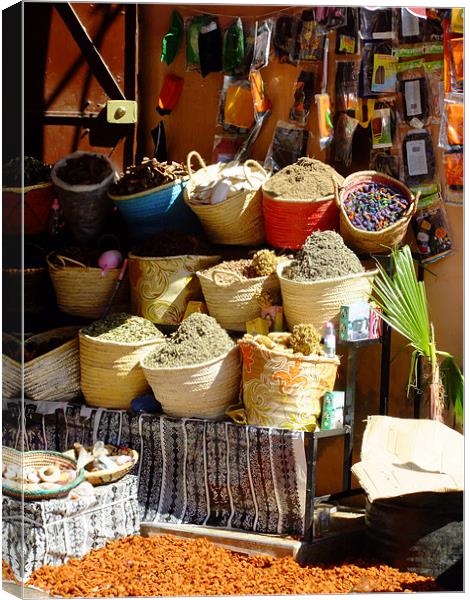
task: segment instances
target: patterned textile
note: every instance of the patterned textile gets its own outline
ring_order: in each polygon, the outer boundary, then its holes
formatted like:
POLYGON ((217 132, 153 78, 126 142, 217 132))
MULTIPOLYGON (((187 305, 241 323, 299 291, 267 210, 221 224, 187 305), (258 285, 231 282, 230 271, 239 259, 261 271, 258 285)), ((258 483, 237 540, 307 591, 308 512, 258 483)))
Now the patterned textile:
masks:
POLYGON ((92 550, 103 546, 109 541, 138 533, 140 524, 137 497, 137 478, 133 475, 128 475, 117 482, 95 488, 95 497, 72 500, 65 498, 24 503, 24 536, 22 540, 22 502, 4 495, 2 501, 2 548, 4 561, 10 564, 15 575, 19 580, 26 581, 33 571, 44 565, 60 565, 72 558, 80 557, 92 550))
MULTIPOLYGON (((68 404, 59 407, 56 403, 35 403, 25 405, 25 449, 46 449, 64 451, 77 441, 85 445, 92 445, 97 439, 112 444, 128 446, 137 450, 141 458, 135 471, 139 479, 138 497, 141 521, 201 524, 266 533, 303 534, 306 489, 306 464, 303 432, 239 425, 230 422, 219 422, 197 419, 180 419, 148 414, 136 416, 121 410, 94 409, 84 406, 68 404)), ((14 431, 10 408, 4 411, 4 444, 9 445, 21 439, 14 431)))

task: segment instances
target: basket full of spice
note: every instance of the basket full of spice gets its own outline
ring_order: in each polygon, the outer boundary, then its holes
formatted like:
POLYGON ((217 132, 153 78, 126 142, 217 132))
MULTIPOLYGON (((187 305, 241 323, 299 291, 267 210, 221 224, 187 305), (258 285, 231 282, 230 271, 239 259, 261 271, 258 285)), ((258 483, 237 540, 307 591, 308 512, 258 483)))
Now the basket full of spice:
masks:
POLYGON ((339 230, 339 212, 335 203, 334 190, 334 181, 341 185, 344 180, 332 167, 314 159, 302 157, 295 164, 286 166, 266 181, 263 185, 263 210, 266 238, 269 245, 276 248, 297 249, 301 248, 307 237, 315 230, 339 230))
POLYGON ((184 191, 184 200, 189 207, 198 217, 204 230, 211 242, 218 244, 256 246, 262 243, 265 237, 263 224, 261 184, 269 177, 263 167, 254 160, 247 160, 243 165, 235 162, 226 164, 218 163, 208 166, 196 151, 191 151, 187 158, 187 167, 190 179, 184 191), (191 168, 191 161, 194 156, 203 168, 195 172, 191 168))
POLYGON ((163 342, 164 336, 149 320, 124 313, 117 313, 105 319, 97 321, 79 331, 81 387, 86 403, 91 406, 113 409, 128 409, 133 399, 151 391, 140 366, 140 359, 163 342))
POLYGON ((25 341, 24 354, 24 384, 25 394, 28 398, 39 401, 62 401, 73 400, 80 396, 80 370, 78 340, 78 326, 68 326, 50 330, 30 337, 25 341))
POLYGON ((154 159, 144 158, 141 164, 129 167, 121 177, 110 187, 109 196, 121 213, 129 228, 131 236, 135 242, 143 241, 157 231, 178 228, 190 233, 197 232, 200 228, 196 218, 185 204, 183 200, 183 190, 188 180, 186 166, 175 162, 169 163, 161 163, 154 159))
POLYGON ((240 356, 238 348, 223 328, 209 315, 198 313, 191 313, 181 324, 174 334, 159 347, 145 356, 141 362, 144 373, 157 399, 161 404, 165 414, 176 417, 193 417, 215 419, 224 418, 226 408, 238 399, 240 386, 240 356))
POLYGON ((178 231, 165 231, 154 235, 129 253, 129 272, 132 312, 158 324, 177 325, 182 320, 189 301, 202 299, 201 287, 196 272, 214 265, 220 260, 220 256, 209 256, 210 247, 198 237, 178 231))
POLYGON ((284 312, 289 329, 296 325, 308 323, 312 324, 321 331, 328 321, 338 326, 341 306, 357 302, 368 302, 373 280, 378 271, 366 271, 357 256, 345 245, 341 236, 333 231, 318 231, 312 233, 294 259, 279 264, 277 270, 280 283, 284 312))
POLYGON ((279 281, 276 272, 277 258, 273 252, 268 250, 260 250, 254 254, 253 259, 247 259, 227 261, 203 271, 197 273, 202 289, 209 314, 217 320, 220 325, 226 329, 234 331, 246 331, 246 322, 259 316, 263 299, 268 306, 277 304, 280 297, 279 281))
MULTIPOLYGON (((71 247, 59 252, 53 252, 47 258, 49 273, 54 288, 59 309, 64 313, 79 317, 95 319, 101 316, 111 297, 118 281, 120 273, 120 268, 103 268, 98 266, 98 262, 101 255, 101 250, 86 250, 82 248, 71 247)), ((126 274, 114 298, 113 308, 115 312, 126 310, 129 304, 129 282, 126 274)))
POLYGON ((302 324, 294 326, 292 333, 273 333, 253 336, 246 334, 239 342, 243 362, 242 377, 243 403, 229 408, 227 413, 236 423, 294 430, 313 431, 318 427, 321 410, 321 400, 325 392, 333 390, 340 360, 335 356, 329 357, 325 355, 320 342, 322 337, 311 324, 302 324))
POLYGON ((340 232, 345 242, 357 251, 382 254, 402 244, 411 219, 416 210, 419 199, 419 193, 415 197, 403 183, 387 175, 373 171, 361 171, 348 176, 341 187, 335 191, 337 204, 340 210, 340 232))

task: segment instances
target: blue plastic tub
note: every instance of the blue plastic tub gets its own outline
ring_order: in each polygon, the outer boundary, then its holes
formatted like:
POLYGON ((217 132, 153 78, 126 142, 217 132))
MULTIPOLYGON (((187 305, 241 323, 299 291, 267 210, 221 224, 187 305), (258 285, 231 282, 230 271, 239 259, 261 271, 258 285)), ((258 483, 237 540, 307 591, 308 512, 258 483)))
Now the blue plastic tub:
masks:
POLYGON ((156 232, 163 230, 175 229, 189 233, 198 233, 202 230, 199 221, 192 211, 188 208, 183 199, 183 190, 188 180, 184 180, 179 182, 171 183, 152 190, 148 190, 128 196, 117 196, 109 195, 115 205, 121 213, 129 228, 131 236, 134 241, 142 241, 149 237, 156 232))

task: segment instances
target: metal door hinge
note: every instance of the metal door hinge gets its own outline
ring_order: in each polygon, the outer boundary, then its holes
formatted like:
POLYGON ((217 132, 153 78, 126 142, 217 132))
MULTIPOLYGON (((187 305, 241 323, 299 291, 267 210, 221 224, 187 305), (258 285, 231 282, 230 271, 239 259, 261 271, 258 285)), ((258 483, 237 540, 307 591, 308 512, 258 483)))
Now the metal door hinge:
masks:
POLYGON ((107 102, 107 123, 128 124, 137 123, 137 102, 132 100, 111 100, 107 102))

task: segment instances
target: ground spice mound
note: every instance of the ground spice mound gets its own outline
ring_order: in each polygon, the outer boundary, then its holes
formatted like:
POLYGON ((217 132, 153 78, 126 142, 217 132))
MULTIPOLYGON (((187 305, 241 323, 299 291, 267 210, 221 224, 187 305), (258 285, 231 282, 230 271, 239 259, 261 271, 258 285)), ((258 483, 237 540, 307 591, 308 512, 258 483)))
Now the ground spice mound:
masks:
POLYGON ((293 261, 283 271, 282 275, 289 279, 297 281, 310 281, 328 279, 364 272, 364 268, 356 255, 345 245, 342 237, 334 231, 316 231, 309 236, 293 261))
POLYGON ((433 579, 397 570, 387 566, 363 562, 345 563, 338 566, 300 566, 292 557, 274 558, 263 556, 243 556, 218 547, 205 539, 185 540, 169 536, 147 538, 134 536, 112 542, 103 548, 93 551, 82 559, 74 559, 59 567, 45 566, 33 573, 28 583, 48 591, 51 595, 64 597, 163 596, 301 594, 347 593, 367 586, 370 592, 439 591, 433 579))
POLYGON ((203 271, 203 274, 208 276, 217 271, 217 281, 220 283, 233 283, 234 279, 233 273, 243 278, 247 279, 256 277, 252 265, 252 261, 249 259, 242 259, 238 260, 233 260, 225 261, 219 264, 209 268, 203 271))
POLYGON ((2 560, 2 580, 5 581, 10 581, 17 582, 17 580, 10 565, 4 560, 2 560))
POLYGON ((345 179, 330 166, 318 160, 306 157, 302 157, 295 163, 284 168, 267 180, 263 186, 263 190, 272 197, 278 200, 301 201, 312 201, 334 194, 334 189, 333 178, 340 186, 345 179))
POLYGON ((224 354, 235 346, 228 334, 217 322, 214 318, 202 313, 192 313, 183 321, 175 332, 156 350, 147 356, 144 361, 144 366, 159 368, 177 367, 200 364, 224 354))
POLYGON ((82 329, 82 333, 91 337, 109 341, 128 343, 135 343, 164 337, 163 333, 150 321, 142 317, 131 315, 127 313, 117 313, 109 316, 108 318, 96 321, 82 329))

